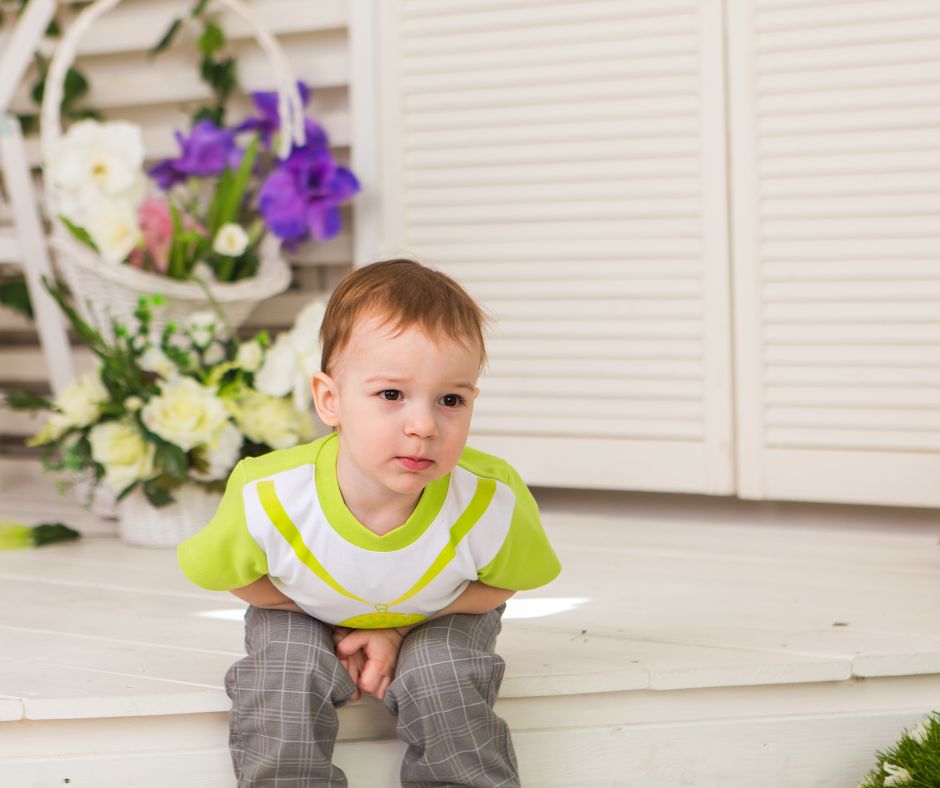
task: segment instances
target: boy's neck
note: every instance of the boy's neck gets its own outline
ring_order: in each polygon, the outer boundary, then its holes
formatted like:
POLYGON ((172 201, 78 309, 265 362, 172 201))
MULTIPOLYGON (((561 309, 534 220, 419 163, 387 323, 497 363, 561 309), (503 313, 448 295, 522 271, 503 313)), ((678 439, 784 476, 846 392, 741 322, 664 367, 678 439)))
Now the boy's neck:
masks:
POLYGON ((421 497, 421 493, 413 495, 397 494, 388 490, 379 490, 366 479, 361 479, 338 458, 336 466, 336 476, 340 492, 347 507, 356 520, 370 531, 380 536, 387 534, 404 524, 414 511, 421 497))

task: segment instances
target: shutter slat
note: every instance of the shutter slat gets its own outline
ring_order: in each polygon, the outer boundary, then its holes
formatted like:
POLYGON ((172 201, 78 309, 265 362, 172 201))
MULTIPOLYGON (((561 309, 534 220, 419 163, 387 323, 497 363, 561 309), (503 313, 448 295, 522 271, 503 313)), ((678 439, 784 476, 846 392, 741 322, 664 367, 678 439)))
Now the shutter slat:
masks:
POLYGON ((734 188, 738 351, 739 467, 742 494, 761 498, 785 491, 786 497, 867 503, 940 505, 940 487, 910 482, 924 477, 925 454, 940 449, 940 58, 940 4, 924 0, 817 2, 761 2, 733 0, 729 12, 729 69, 736 155, 734 188))
MULTIPOLYGON (((381 127, 386 156, 387 243, 390 253, 411 255, 457 277, 493 318, 488 347, 489 358, 471 434, 506 440, 522 473, 531 471, 539 483, 597 486, 589 445, 598 441, 627 455, 661 442, 682 444, 688 455, 664 469, 657 483, 674 473, 670 489, 731 490, 729 382, 710 371, 729 360, 726 289, 708 281, 726 281, 724 165, 719 5, 692 1, 598 0, 543 4, 534 18, 530 4, 432 4, 402 0, 383 5, 388 99, 381 127)), ((626 487, 639 471, 624 463, 610 474, 626 487)))

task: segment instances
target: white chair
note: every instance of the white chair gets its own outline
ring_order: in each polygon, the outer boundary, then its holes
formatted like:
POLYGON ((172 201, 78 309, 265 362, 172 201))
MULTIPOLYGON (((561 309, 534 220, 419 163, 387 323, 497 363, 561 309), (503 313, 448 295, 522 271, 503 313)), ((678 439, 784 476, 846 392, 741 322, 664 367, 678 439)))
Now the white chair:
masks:
POLYGON ((33 308, 36 327, 48 368, 50 384, 54 393, 60 392, 75 375, 65 322, 57 306, 42 284, 42 277, 52 275, 45 234, 39 212, 38 196, 34 188, 18 119, 6 111, 13 94, 22 79, 31 58, 56 8, 55 0, 30 0, 19 18, 11 36, 5 41, 0 58, 0 174, 8 197, 13 221, 12 226, 0 228, 0 262, 15 264, 22 268, 33 308))

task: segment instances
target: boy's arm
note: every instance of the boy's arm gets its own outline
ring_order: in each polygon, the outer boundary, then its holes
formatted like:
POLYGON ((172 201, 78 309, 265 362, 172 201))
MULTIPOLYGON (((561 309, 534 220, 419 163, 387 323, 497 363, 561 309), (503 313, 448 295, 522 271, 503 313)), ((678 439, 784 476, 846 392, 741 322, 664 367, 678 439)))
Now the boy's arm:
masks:
MULTIPOLYGON (((490 586, 479 581, 471 581, 461 595, 449 605, 429 616, 425 621, 428 621, 452 614, 483 614, 495 609, 512 597, 517 591, 490 586)), ((420 624, 407 627, 398 627, 397 631, 403 636, 420 624)))
POLYGON ((244 587, 230 590, 232 594, 255 607, 304 613, 302 609, 292 600, 275 587, 267 575, 244 587))

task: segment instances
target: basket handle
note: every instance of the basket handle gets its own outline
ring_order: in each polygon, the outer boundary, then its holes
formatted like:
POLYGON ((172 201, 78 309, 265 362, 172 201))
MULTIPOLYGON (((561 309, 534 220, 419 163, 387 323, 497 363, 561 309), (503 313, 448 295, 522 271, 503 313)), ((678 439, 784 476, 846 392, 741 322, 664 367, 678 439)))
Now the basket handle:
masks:
MULTIPOLYGON (((122 0, 97 0, 82 11, 65 33, 55 53, 49 68, 41 109, 40 143, 43 161, 48 161, 54 147, 61 135, 60 107, 64 89, 64 79, 76 56, 78 42, 97 19, 117 6, 122 0)), ((269 58, 274 72, 278 97, 278 111, 282 131, 279 141, 278 157, 284 159, 289 155, 293 144, 303 145, 305 141, 305 127, 303 105, 293 74, 283 50, 268 30, 262 26, 244 4, 238 0, 216 0, 244 20, 253 32, 259 44, 269 58)))

